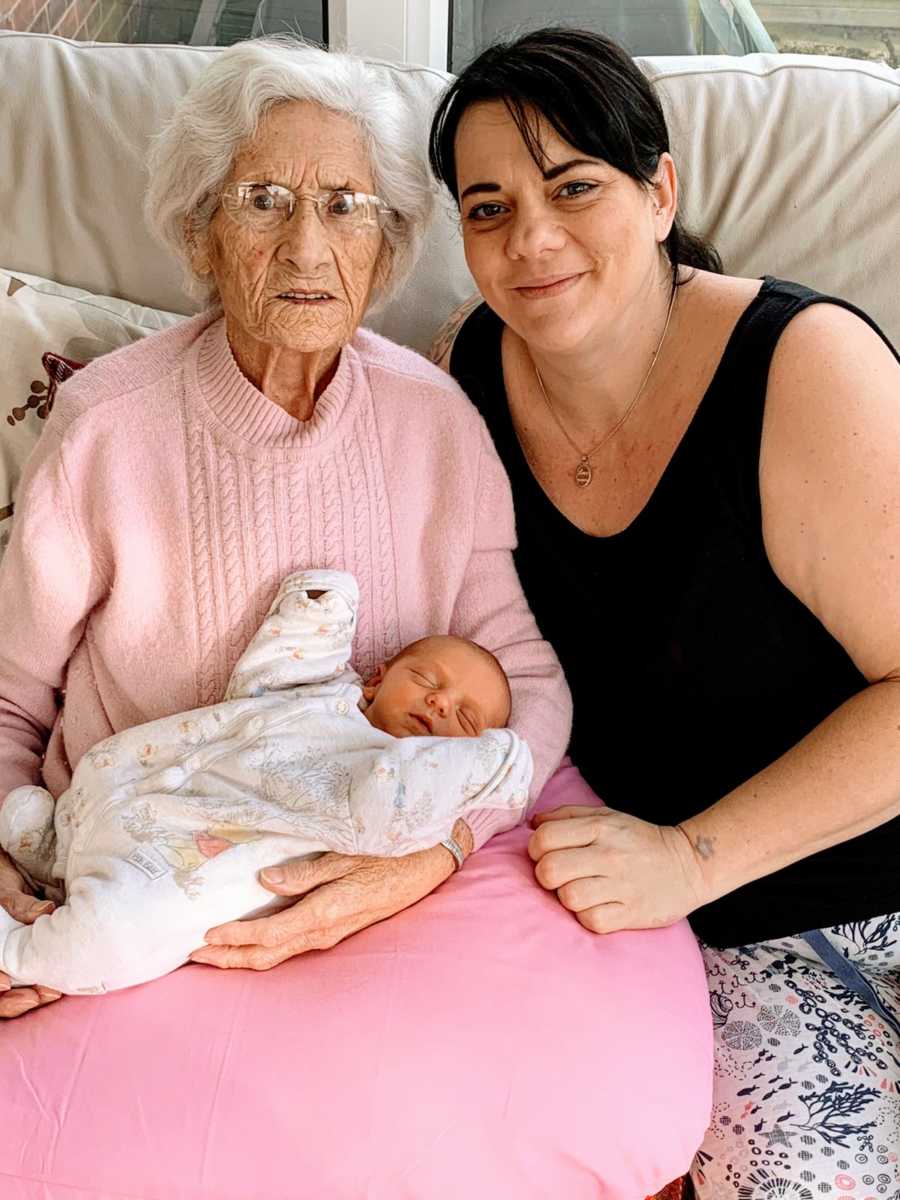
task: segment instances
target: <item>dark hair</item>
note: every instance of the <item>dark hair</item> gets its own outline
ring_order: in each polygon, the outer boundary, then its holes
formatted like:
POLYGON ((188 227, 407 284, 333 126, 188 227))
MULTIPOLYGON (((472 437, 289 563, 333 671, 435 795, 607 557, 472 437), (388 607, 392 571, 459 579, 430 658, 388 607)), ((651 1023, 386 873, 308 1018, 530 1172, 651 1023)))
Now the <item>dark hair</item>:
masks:
MULTIPOLYGON (((511 42, 493 44, 468 65, 451 84, 439 103, 430 131, 429 158, 435 175, 459 201, 454 141, 465 110, 477 102, 503 100, 537 166, 543 170, 546 160, 535 118, 539 113, 565 141, 587 155, 600 159, 646 186, 652 182, 661 155, 669 150, 668 132, 662 107, 654 89, 624 49, 602 34, 561 27, 551 27, 531 32, 511 42)), ((684 266, 722 273, 722 261, 712 244, 686 230, 677 217, 663 246, 673 267, 684 266)))

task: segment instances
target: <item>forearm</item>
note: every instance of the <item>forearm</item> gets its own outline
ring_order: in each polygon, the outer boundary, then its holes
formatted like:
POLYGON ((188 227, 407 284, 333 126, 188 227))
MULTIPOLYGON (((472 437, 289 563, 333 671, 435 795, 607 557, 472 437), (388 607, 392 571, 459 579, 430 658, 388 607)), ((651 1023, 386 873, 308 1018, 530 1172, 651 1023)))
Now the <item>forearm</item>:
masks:
POLYGON ((887 681, 873 684, 841 706, 786 754, 702 813, 681 823, 697 858, 711 900, 806 857, 867 832, 900 814, 900 682, 887 681))
POLYGON ((0 699, 0 809, 11 791, 21 786, 41 783, 41 765, 49 730, 11 713, 0 699))

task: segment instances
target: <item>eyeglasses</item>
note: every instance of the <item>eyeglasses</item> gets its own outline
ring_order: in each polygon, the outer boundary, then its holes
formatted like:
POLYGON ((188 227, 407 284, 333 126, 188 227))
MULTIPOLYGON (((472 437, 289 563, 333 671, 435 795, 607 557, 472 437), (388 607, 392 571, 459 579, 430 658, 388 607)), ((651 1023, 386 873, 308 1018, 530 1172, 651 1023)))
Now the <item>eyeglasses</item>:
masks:
POLYGON ((229 185, 221 193, 222 208, 238 223, 258 233, 271 233, 287 223, 302 200, 309 200, 314 206, 320 222, 329 235, 344 235, 364 232, 376 226, 382 227, 392 218, 396 219, 397 213, 376 196, 348 190, 336 190, 317 193, 299 193, 282 185, 265 182, 242 182, 229 185))

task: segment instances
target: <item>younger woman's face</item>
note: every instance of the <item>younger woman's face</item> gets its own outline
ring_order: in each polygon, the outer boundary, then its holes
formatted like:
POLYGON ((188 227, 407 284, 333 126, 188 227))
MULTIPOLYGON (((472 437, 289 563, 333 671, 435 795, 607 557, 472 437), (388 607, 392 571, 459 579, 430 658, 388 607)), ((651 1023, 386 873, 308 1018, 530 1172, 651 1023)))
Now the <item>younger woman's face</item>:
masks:
POLYGON ((674 174, 668 154, 660 158, 660 187, 651 189, 564 141, 542 117, 536 129, 546 156, 543 170, 534 162, 511 115, 502 101, 474 104, 462 117, 455 142, 461 220, 467 263, 488 305, 531 346, 553 352, 573 350, 605 327, 610 327, 630 306, 642 304, 647 288, 657 282, 662 264, 658 244, 666 238, 674 216, 674 174))

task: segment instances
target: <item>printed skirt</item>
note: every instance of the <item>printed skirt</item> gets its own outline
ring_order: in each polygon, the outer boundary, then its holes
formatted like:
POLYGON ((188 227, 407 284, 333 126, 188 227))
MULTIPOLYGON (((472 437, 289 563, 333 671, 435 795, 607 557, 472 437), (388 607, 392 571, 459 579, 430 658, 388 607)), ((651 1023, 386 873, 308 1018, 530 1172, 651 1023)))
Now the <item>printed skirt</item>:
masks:
POLYGON ((825 929, 826 940, 840 953, 834 969, 799 936, 725 950, 702 947, 708 977, 716 1042, 713 1120, 690 1173, 698 1200, 900 1200, 900 913, 825 929))

